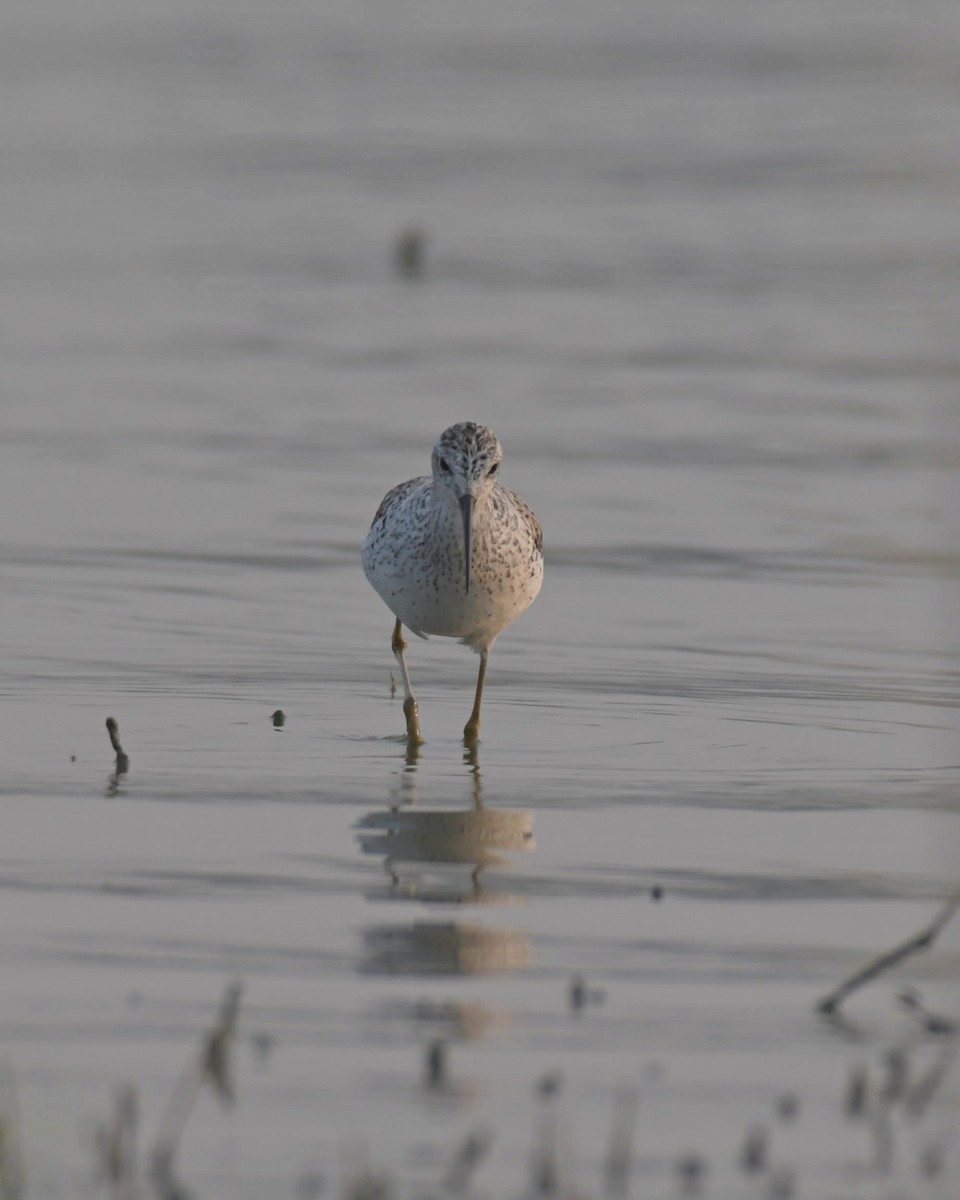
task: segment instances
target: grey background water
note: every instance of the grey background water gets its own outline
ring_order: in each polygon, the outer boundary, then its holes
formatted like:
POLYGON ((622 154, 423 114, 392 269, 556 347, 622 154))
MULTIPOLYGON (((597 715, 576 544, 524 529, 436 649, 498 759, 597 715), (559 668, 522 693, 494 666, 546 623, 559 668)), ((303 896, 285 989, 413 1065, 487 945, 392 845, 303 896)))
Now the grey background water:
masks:
POLYGON ((245 981, 234 1112, 201 1099, 179 1157, 183 1177, 203 1198, 306 1195, 319 1173, 335 1191, 361 1151, 405 1186, 434 1186, 464 1132, 489 1124, 496 1142, 477 1179, 489 1195, 522 1190, 537 1110, 532 1081, 560 1069, 568 1183, 595 1195, 616 1087, 633 1082, 642 1092, 635 1192, 677 1195, 677 1158, 695 1150, 710 1163, 704 1195, 744 1195, 735 1155, 748 1123, 768 1123, 784 1091, 801 1097, 801 1119, 777 1126, 773 1151, 805 1196, 949 1196, 958 1173, 957 1078, 949 1075, 925 1119, 899 1130, 893 1166, 879 1173, 867 1132, 838 1118, 846 1072, 907 1039, 918 1062, 935 1054, 894 996, 909 981, 932 1007, 956 1011, 957 933, 851 1001, 845 1035, 815 1018, 813 1001, 850 969, 927 921, 957 881, 958 286, 959 20, 947 0, 911 6, 720 3, 163 3, 6 4, 0 17, 2 443, 0 453, 3 775, 0 785, 0 1029, 7 1122, 15 1105, 32 1198, 96 1194, 90 1133, 120 1079, 137 1084, 146 1142, 228 979, 245 981), (357 549, 384 490, 424 469, 439 430, 465 417, 492 424, 506 447, 504 478, 534 505, 545 527, 548 572, 540 600, 494 649, 479 758, 465 763, 459 739, 477 660, 453 642, 410 647, 427 743, 418 764, 405 762, 399 701, 390 701, 390 616, 360 574, 357 549), (391 244, 410 224, 429 234, 425 279, 394 278, 391 244), (451 1042, 450 1087, 422 1088, 423 1046, 438 1036, 451 1042), (117 716, 132 769, 116 778, 102 722, 117 716), (577 972, 607 998, 572 1017, 566 987, 577 972), (945 1170, 924 1177, 917 1163, 934 1146, 945 1170))

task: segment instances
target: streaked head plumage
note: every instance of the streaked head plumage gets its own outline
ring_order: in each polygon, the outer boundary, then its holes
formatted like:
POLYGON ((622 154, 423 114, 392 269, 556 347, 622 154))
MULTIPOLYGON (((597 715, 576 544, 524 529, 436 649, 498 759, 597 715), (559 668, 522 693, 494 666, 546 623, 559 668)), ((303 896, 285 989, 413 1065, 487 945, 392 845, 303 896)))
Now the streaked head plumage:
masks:
POLYGON ((434 481, 440 485, 449 488, 459 497, 470 494, 476 501, 494 484, 502 458, 502 447, 494 432, 486 426, 472 422, 463 422, 451 426, 440 435, 433 450, 432 463, 434 481))

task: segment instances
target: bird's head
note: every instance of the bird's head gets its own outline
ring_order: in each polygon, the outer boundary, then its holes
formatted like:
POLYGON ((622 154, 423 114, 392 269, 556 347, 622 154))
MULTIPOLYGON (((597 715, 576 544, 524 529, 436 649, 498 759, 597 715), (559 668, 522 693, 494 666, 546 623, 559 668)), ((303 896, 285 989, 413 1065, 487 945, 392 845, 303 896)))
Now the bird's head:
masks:
POLYGON ((460 507, 463 521, 465 574, 466 592, 470 588, 473 509, 483 502, 494 488, 502 457, 502 448, 495 434, 488 427, 472 422, 463 422, 450 427, 440 435, 432 453, 432 469, 435 486, 450 493, 460 507))

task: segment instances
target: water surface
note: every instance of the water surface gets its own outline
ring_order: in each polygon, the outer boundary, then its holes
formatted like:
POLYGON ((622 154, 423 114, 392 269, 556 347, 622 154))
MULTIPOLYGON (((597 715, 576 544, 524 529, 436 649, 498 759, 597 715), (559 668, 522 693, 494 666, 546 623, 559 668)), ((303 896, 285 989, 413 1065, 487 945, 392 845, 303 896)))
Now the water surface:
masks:
POLYGON ((900 1119, 886 1173, 868 1129, 838 1116, 849 1070, 906 1045, 915 1079, 941 1052, 895 997, 909 983, 933 1010, 957 1012, 958 931, 848 1001, 844 1029, 816 1018, 813 1003, 846 973, 930 920, 957 884, 958 472, 956 25, 950 5, 926 0, 906 24, 856 3, 815 25, 807 6, 626 4, 500 5, 285 5, 272 10, 214 0, 183 8, 139 4, 14 10, 0 17, 0 130, 5 164, 0 336, 5 367, 0 457, 4 760, 0 857, 0 1028, 6 1109, 15 1093, 31 1198, 95 1194, 92 1130, 121 1079, 138 1087, 145 1144, 230 979, 244 981, 233 1112, 202 1095, 180 1149, 182 1178, 206 1200, 335 1192, 366 1153, 404 1189, 437 1188, 459 1141, 479 1127, 495 1136, 476 1183, 490 1195, 523 1192, 539 1121, 561 1120, 564 1186, 597 1195, 617 1087, 640 1089, 633 1194, 678 1196, 684 1155, 708 1163, 702 1195, 742 1197, 737 1151, 750 1124, 770 1129, 774 1168, 793 1171, 800 1196, 948 1196, 957 1174, 955 1072, 919 1120, 900 1119), (414 642, 409 655, 427 741, 417 761, 405 754, 399 701, 390 697, 390 616, 359 571, 358 546, 386 488, 425 470, 436 434, 465 417, 493 425, 505 446, 504 480, 532 503, 544 524, 548 569, 541 598, 494 648, 478 754, 460 744, 477 660, 453 642, 414 642), (429 234, 424 280, 395 279, 390 247, 410 224, 429 234), (425 1046, 449 1043, 449 1084, 424 1087, 425 1046), (132 765, 118 776, 103 725, 114 714, 132 765), (573 976, 602 996, 571 1014, 573 976), (535 1098, 534 1081, 560 1070, 557 1100, 535 1098), (785 1093, 800 1100, 797 1118, 776 1116, 785 1093), (933 1146, 944 1170, 920 1170, 933 1146))

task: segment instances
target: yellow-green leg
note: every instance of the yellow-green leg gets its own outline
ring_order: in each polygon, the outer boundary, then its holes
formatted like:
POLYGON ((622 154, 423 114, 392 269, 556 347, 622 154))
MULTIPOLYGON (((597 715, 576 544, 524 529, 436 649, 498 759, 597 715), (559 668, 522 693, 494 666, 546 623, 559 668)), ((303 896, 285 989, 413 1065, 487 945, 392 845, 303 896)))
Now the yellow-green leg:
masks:
POLYGON ((480 710, 489 650, 485 648, 480 651, 480 664, 474 703, 470 717, 464 729, 464 742, 469 743, 475 742, 478 736, 480 724, 480 710))
POLYGON ((403 638, 401 621, 398 619, 395 624, 391 643, 392 649, 400 667, 404 689, 403 711, 406 723, 408 740, 411 745, 419 745, 423 743, 419 720, 418 703, 413 693, 405 658, 407 643, 403 638))

